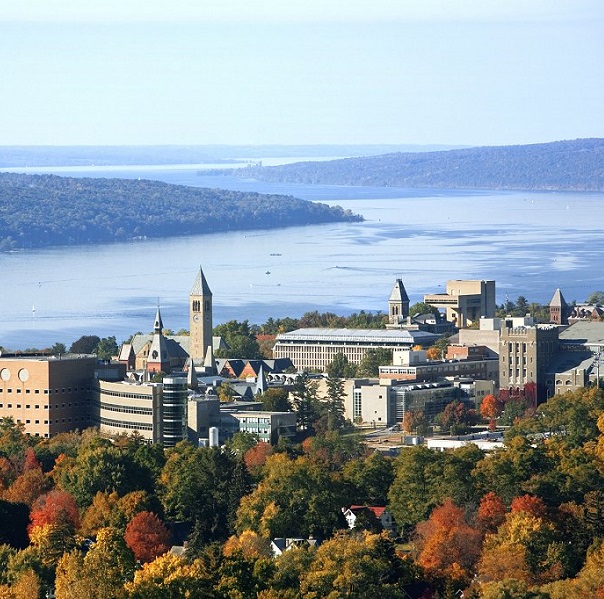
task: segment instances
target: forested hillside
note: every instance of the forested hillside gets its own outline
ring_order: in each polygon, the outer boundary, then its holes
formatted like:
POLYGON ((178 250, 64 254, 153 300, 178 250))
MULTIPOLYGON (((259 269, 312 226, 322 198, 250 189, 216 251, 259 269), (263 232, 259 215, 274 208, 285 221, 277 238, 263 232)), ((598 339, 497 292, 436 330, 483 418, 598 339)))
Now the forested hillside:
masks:
POLYGON ((604 191, 604 139, 581 139, 577 140, 519 146, 483 147, 419 153, 394 153, 371 157, 353 158, 323 162, 307 162, 271 167, 250 167, 231 173, 239 176, 261 180, 311 184, 361 185, 421 188, 459 189, 470 188, 536 190, 604 191))
POLYGON ((157 181, 91 178, 71 178, 48 175, 28 175, 0 173, 0 251, 15 249, 121 241, 135 238, 176 236, 238 230, 284 227, 362 219, 339 207, 332 207, 287 196, 239 192, 171 185, 157 181))

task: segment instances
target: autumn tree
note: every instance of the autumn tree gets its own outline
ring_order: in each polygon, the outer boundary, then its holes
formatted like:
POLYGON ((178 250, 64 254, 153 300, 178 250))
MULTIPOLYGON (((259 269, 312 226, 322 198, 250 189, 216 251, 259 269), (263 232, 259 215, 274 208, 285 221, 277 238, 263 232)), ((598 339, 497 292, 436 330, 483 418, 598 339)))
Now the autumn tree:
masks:
POLYGON ((143 563, 149 562, 169 550, 170 532, 160 519, 153 512, 139 512, 128 524, 125 531, 124 538, 128 546, 133 552, 136 559, 143 563))
POLYGON ((271 444, 262 441, 257 443, 247 451, 244 456, 244 459, 246 466, 251 474, 257 474, 259 469, 263 466, 267 458, 274 452, 271 444))
POLYGON ((223 547, 223 554, 226 556, 231 556, 239 552, 246 558, 256 558, 263 557, 267 558, 272 556, 269 540, 250 530, 245 530, 239 535, 233 535, 226 541, 223 547))
POLYGON ((48 525, 57 525, 61 526, 65 525, 75 531, 79 526, 80 521, 79 514, 74 498, 70 493, 60 490, 53 490, 37 499, 32 506, 30 517, 31 523, 30 529, 41 526, 48 525))
POLYGON ((477 527, 484 533, 493 533, 505 521, 506 508, 504 503, 498 495, 492 491, 490 491, 482 497, 477 511, 476 522, 477 527))
POLYGON ((464 511, 453 504, 450 500, 446 500, 442 505, 434 509, 427 521, 419 523, 416 528, 417 547, 419 552, 417 561, 427 572, 434 576, 439 576, 443 575, 460 583, 465 583, 469 582, 474 565, 480 554, 482 537, 481 533, 466 522, 464 511))
POLYGON ((492 394, 487 394, 482 400, 479 410, 480 414, 484 419, 489 420, 494 420, 500 416, 503 409, 503 402, 499 398, 492 394))
POLYGON ((386 535, 366 533, 347 533, 339 534, 322 544, 317 550, 315 556, 308 569, 301 575, 300 590, 303 597, 328 597, 336 599, 364 599, 368 597, 376 597, 403 598, 407 596, 403 589, 404 584, 411 581, 413 577, 413 569, 395 554, 394 546, 386 535))
POLYGON ((30 506, 42 495, 51 490, 53 481, 43 474, 41 468, 34 468, 32 469, 26 469, 21 475, 16 478, 12 484, 2 495, 3 499, 13 502, 21 502, 30 506))

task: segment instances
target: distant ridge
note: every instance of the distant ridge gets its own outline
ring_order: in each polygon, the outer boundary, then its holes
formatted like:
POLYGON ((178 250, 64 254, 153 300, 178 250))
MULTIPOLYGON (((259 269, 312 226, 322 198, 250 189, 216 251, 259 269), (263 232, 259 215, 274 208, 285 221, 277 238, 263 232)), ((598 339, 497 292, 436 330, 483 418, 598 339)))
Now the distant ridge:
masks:
POLYGON ((343 221, 361 221, 361 217, 341 208, 303 200, 290 196, 231 191, 182 186, 147 180, 60 177, 52 175, 33 175, 0 173, 0 251, 6 251, 62 245, 75 245, 213 233, 227 231, 268 229, 343 221))
POLYGON ((308 162, 270 167, 253 166, 229 173, 239 177, 254 178, 264 181, 311 184, 322 184, 421 188, 578 191, 604 191, 604 139, 592 138, 527 145, 481 147, 422 153, 393 153, 377 156, 336 160, 324 162, 308 162))
POLYGON ((395 152, 417 152, 443 150, 462 147, 441 145, 365 144, 366 145, 328 144, 324 145, 186 145, 122 146, 0 146, 0 168, 71 166, 85 167, 94 166, 191 164, 225 164, 241 162, 251 159, 259 160, 270 157, 296 158, 303 157, 313 158, 378 155, 395 152))

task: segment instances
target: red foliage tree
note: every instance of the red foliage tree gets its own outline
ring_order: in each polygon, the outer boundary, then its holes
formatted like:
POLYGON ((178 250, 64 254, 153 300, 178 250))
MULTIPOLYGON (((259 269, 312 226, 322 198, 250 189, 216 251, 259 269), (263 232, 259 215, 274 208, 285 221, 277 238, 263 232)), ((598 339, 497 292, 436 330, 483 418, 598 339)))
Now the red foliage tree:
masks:
POLYGON ((25 452, 25 457, 24 461, 23 470, 25 472, 29 470, 41 469, 41 464, 37 459, 33 447, 28 447, 25 452))
POLYGON ((538 497, 527 494, 513 499, 511 503, 511 512, 513 513, 522 511, 530 514, 536 517, 543 518, 547 512, 547 508, 543 501, 538 497))
POLYGON ((79 513, 74 499, 70 493, 60 490, 53 490, 46 494, 41 496, 34 502, 30 515, 30 530, 37 526, 42 526, 47 524, 60 525, 66 525, 72 527, 75 531, 79 526, 79 513))
POLYGON ((167 552, 170 547, 170 532, 160 519, 153 512, 143 511, 134 516, 127 526, 124 536, 127 545, 133 552, 137 560, 144 563, 150 562, 159 556, 167 552))
POLYGON ((500 525, 504 522, 505 518, 506 508, 502 499, 495 493, 491 491, 482 497, 477 513, 476 524, 483 533, 495 532, 500 525))

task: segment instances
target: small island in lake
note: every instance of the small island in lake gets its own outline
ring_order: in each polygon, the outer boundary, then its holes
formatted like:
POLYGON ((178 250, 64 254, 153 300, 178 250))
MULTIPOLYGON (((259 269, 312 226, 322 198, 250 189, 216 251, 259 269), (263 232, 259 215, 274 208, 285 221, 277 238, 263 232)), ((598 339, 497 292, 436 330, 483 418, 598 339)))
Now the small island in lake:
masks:
POLYGON ((342 208, 286 196, 190 187, 148 180, 61 177, 52 175, 35 175, 0 173, 0 251, 6 251, 65 245, 75 245, 213 233, 230 231, 266 229, 319 224, 332 222, 363 221, 362 217, 342 208))

